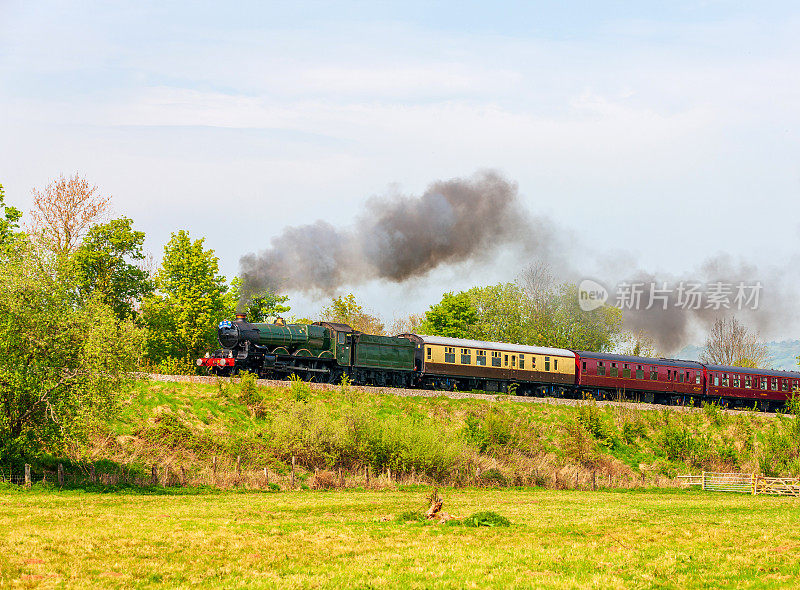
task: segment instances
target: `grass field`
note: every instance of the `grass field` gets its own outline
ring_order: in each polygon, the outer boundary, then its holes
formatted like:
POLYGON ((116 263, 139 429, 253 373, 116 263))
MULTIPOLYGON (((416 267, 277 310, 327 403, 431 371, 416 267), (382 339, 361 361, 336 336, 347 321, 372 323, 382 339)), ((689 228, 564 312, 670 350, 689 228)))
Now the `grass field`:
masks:
POLYGON ((16 587, 391 588, 543 588, 700 588, 717 587, 762 588, 795 587, 800 577, 800 503, 795 499, 668 490, 583 492, 536 489, 474 490, 442 490, 446 510, 460 517, 482 510, 494 510, 512 521, 509 528, 471 528, 395 520, 404 511, 421 508, 428 488, 378 492, 359 491, 266 493, 194 493, 166 490, 161 494, 61 492, 0 490, 0 587, 16 587))

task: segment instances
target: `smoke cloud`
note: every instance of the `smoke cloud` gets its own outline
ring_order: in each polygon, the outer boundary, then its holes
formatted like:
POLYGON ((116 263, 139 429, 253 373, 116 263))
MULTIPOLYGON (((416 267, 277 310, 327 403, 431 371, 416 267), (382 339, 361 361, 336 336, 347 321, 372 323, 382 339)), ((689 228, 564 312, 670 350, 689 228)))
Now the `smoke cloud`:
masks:
POLYGON ((352 227, 340 229, 324 221, 302 226, 289 227, 272 239, 269 248, 257 254, 249 254, 240 258, 240 273, 243 283, 243 301, 253 293, 265 290, 291 290, 311 293, 330 294, 343 285, 356 285, 372 279, 382 279, 397 283, 424 276, 440 266, 484 261, 500 248, 511 245, 521 248, 527 255, 547 257, 554 242, 549 223, 545 219, 531 217, 521 204, 517 185, 492 171, 485 171, 466 179, 461 178, 435 182, 420 196, 397 195, 371 198, 352 227))
POLYGON ((629 285, 645 285, 638 307, 624 310, 625 326, 635 331, 641 331, 653 337, 661 351, 674 352, 690 342, 698 331, 707 332, 718 318, 736 316, 745 324, 765 337, 778 334, 792 324, 799 315, 797 301, 786 273, 776 269, 761 268, 745 261, 735 261, 725 254, 707 258, 693 273, 681 276, 668 276, 640 271, 623 281, 629 285), (698 286, 694 301, 689 293, 690 285, 698 286), (722 294, 715 303, 714 293, 722 294), (651 304, 651 292, 657 295, 651 304))

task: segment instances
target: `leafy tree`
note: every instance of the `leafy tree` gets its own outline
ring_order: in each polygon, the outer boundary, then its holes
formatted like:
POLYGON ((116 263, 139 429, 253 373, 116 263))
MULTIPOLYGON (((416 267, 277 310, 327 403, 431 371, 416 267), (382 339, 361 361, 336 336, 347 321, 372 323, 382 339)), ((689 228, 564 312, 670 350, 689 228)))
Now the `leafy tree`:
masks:
POLYGON ((0 184, 0 211, 3 213, 0 216, 0 246, 6 243, 15 233, 15 231, 18 227, 18 223, 21 217, 21 212, 14 207, 8 206, 4 203, 5 197, 5 192, 2 184, 0 184))
POLYGON ((33 207, 31 215, 30 233, 39 237, 45 246, 57 255, 68 255, 76 250, 87 230, 106 214, 110 201, 110 196, 106 197, 98 193, 98 187, 90 185, 87 180, 76 174, 68 178, 63 176, 47 185, 43 191, 33 189, 33 207))
POLYGON ((444 294, 440 302, 433 305, 425 314, 425 318, 419 330, 424 334, 459 338, 474 338, 480 335, 478 330, 479 316, 468 294, 463 292, 456 294, 449 292, 444 294))
POLYGON ((225 295, 226 315, 233 316, 238 310, 246 314, 249 322, 263 322, 271 317, 280 316, 291 310, 290 306, 284 304, 288 302, 289 297, 284 295, 278 295, 269 291, 266 291, 250 296, 244 307, 240 306, 241 296, 241 277, 235 277, 231 282, 230 288, 225 295))
POLYGON ((484 287, 474 287, 465 292, 473 308, 477 312, 478 322, 474 336, 484 340, 500 342, 524 343, 527 339, 525 295, 516 283, 501 283, 484 287))
POLYGON ((70 279, 70 268, 64 261, 45 256, 25 239, 12 244, 13 256, 0 260, 0 353, 4 361, 0 365, 0 457, 9 462, 43 453, 67 453, 75 457, 94 426, 116 410, 121 383, 125 381, 127 372, 134 368, 141 344, 139 333, 131 322, 118 322, 112 310, 96 297, 82 304, 76 301, 70 279))
POLYGON ((325 321, 343 323, 348 325, 355 330, 371 334, 383 334, 384 326, 378 317, 369 313, 365 310, 363 306, 357 302, 355 297, 352 293, 345 296, 340 296, 333 299, 330 305, 324 308, 321 313, 321 318, 325 321))
POLYGON ((155 278, 155 292, 145 298, 142 304, 142 317, 147 328, 147 357, 155 363, 168 358, 186 359, 200 355, 210 348, 216 347, 216 325, 226 314, 224 294, 227 290, 224 277, 219 275, 218 259, 212 250, 204 250, 204 239, 192 240, 185 230, 173 234, 165 248, 163 262, 155 278))
POLYGON ((144 256, 142 249, 145 236, 144 232, 132 230, 132 219, 123 217, 91 228, 73 256, 76 272, 76 278, 80 292, 86 297, 96 296, 113 309, 119 319, 134 317, 134 305, 153 288, 146 272, 127 260, 143 260, 144 256))

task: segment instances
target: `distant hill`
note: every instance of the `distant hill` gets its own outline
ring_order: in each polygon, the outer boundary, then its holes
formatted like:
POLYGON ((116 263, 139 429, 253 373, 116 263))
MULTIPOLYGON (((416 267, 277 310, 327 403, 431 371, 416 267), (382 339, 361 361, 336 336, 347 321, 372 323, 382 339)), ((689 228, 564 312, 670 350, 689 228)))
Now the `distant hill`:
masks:
MULTIPOLYGON (((784 341, 766 343, 770 356, 770 364, 772 368, 786 370, 798 370, 798 364, 797 357, 800 356, 800 340, 786 340, 784 341)), ((703 350, 703 346, 692 345, 688 345, 675 354, 676 358, 688 360, 698 360, 703 350)))

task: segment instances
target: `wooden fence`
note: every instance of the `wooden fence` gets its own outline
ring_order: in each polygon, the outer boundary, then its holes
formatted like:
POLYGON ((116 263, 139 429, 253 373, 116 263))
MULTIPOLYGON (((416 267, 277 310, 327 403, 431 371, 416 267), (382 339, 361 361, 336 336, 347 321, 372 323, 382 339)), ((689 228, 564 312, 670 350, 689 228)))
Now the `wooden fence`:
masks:
POLYGON ((710 472, 702 472, 702 475, 688 475, 678 476, 680 483, 685 486, 700 486, 702 490, 710 491, 743 493, 757 495, 762 494, 771 495, 800 496, 800 479, 796 478, 776 477, 768 477, 755 474, 710 472))

